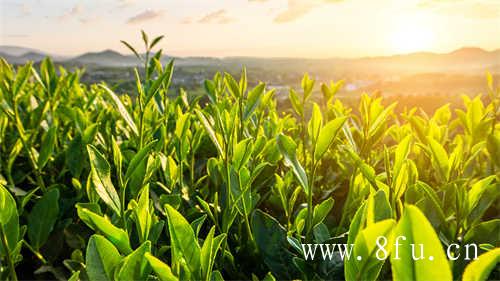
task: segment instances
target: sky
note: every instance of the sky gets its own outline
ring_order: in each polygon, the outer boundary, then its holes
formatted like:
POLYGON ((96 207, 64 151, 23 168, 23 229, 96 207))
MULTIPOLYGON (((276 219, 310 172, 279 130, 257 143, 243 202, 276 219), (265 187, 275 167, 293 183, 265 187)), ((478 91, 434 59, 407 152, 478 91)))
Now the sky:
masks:
POLYGON ((472 46, 490 50, 500 48, 500 0, 197 0, 88 0, 84 1, 66 0, 62 1, 50 0, 0 0, 0 45, 14 45, 34 48, 53 54, 71 56, 90 51, 101 51, 109 48, 126 54, 128 50, 118 41, 125 40, 136 46, 140 46, 140 29, 144 30, 151 36, 166 35, 160 46, 168 54, 178 56, 213 56, 304 57, 313 58, 336 57, 359 57, 398 54, 425 51, 444 53, 466 46, 472 46))

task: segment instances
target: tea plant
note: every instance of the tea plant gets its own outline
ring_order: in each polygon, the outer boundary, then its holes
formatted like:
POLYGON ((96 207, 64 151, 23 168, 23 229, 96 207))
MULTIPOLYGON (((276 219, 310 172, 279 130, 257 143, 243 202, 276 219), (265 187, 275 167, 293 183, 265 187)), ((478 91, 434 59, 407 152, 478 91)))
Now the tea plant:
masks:
POLYGON ((123 280, 220 280, 229 279, 378 280, 473 280, 498 279, 500 217, 500 90, 489 75, 487 96, 465 97, 463 108, 451 109, 446 104, 431 115, 413 107, 397 114, 395 104, 386 105, 381 97, 365 94, 360 99, 358 108, 350 108, 335 97, 343 81, 316 85, 316 81, 305 74, 300 89, 290 89, 289 96, 292 107, 283 109, 279 104, 276 91, 263 83, 249 85, 244 67, 238 78, 223 72, 204 82, 206 97, 191 96, 182 89, 174 99, 168 95, 174 68, 174 60, 164 66, 160 61, 162 50, 153 51, 163 36, 151 40, 142 32, 145 49, 143 55, 127 42, 122 42, 142 61, 143 67, 135 70, 136 92, 117 93, 107 84, 87 85, 80 83, 81 70, 70 72, 46 59, 38 65, 28 64, 16 68, 2 58, 0 66, 0 279, 123 280), (327 259, 306 259, 303 244, 353 244, 353 256, 362 258, 343 259, 344 252, 338 247, 327 259), (434 259, 414 260, 409 243, 425 245, 425 255, 434 259), (470 242, 478 245, 478 260, 468 259, 470 242), (379 235, 387 238, 384 258, 377 244, 379 235), (403 235, 406 247, 394 246, 403 235))

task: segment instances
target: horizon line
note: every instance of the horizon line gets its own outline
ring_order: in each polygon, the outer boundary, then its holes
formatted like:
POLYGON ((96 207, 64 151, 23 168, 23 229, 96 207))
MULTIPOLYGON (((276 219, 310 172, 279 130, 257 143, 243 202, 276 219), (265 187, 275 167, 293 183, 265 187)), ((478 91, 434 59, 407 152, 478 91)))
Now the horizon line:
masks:
MULTIPOLYGON (((474 46, 464 46, 452 49, 446 52, 439 52, 427 50, 420 50, 412 52, 406 52, 386 54, 350 56, 327 56, 317 57, 295 56, 266 56, 244 55, 221 56, 199 55, 173 55, 165 53, 162 56, 177 58, 212 58, 221 59, 242 58, 265 59, 298 59, 317 60, 340 59, 367 59, 385 57, 392 57, 418 54, 441 55, 449 54, 466 49, 476 49, 490 53, 500 51, 500 47, 490 49, 474 46)), ((21 48, 30 50, 15 57, 17 57, 25 55, 31 52, 35 52, 53 58, 73 59, 86 54, 97 54, 109 51, 117 53, 123 56, 134 56, 134 53, 124 53, 112 48, 107 48, 99 50, 93 50, 87 51, 73 55, 60 55, 29 47, 5 44, 6 45, 0 45, 0 48, 4 47, 21 48)), ((145 54, 141 52, 140 55, 145 54)), ((5 53, 3 53, 9 55, 11 54, 5 53)))

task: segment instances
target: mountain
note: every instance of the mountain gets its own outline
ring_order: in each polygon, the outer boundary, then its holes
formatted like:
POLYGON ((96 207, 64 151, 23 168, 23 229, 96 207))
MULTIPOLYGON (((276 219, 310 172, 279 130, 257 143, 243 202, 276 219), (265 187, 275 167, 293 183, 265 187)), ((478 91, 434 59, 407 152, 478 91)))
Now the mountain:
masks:
POLYGON ((30 48, 17 46, 1 45, 0 46, 0 53, 11 56, 18 57, 19 57, 28 53, 35 53, 44 55, 48 54, 43 52, 42 51, 30 48))
POLYGON ((377 69, 385 71, 404 72, 464 72, 474 71, 479 68, 488 69, 493 68, 500 63, 500 49, 492 51, 488 51, 478 48, 466 47, 444 54, 425 52, 421 52, 402 55, 398 55, 383 57, 376 57, 355 59, 347 63, 347 66, 354 68, 362 68, 366 70, 373 70, 377 69))
POLYGON ((38 50, 30 48, 14 46, 10 46, 2 45, 0 48, 0 56, 8 61, 8 62, 16 64, 22 64, 28 61, 32 61, 36 62, 40 61, 47 56, 49 56, 48 54, 38 50))
POLYGON ((115 67, 134 66, 138 65, 138 61, 137 58, 130 56, 126 56, 118 52, 109 49, 101 52, 92 52, 86 53, 71 59, 68 62, 86 65, 90 65, 109 66, 115 67))
POLYGON ((14 46, 4 45, 0 45, 0 57, 7 59, 10 63, 19 64, 23 64, 29 61, 38 62, 42 60, 46 57, 50 57, 54 60, 58 61, 62 61, 68 58, 54 54, 51 54, 40 50, 26 47, 14 46))
MULTIPOLYGON (((209 57, 182 57, 176 58, 176 66, 182 66, 217 67, 222 69, 229 68, 237 68, 243 66, 260 68, 272 71, 293 71, 294 69, 313 72, 317 70, 325 72, 371 74, 377 74, 384 73, 398 75, 417 73, 434 72, 467 73, 478 73, 487 70, 494 72, 500 72, 500 49, 489 51, 474 47, 464 47, 451 52, 442 54, 429 52, 420 52, 390 56, 368 57, 350 59, 340 58, 311 59, 303 58, 274 58, 240 57, 213 58, 209 57)), ((57 57, 51 56, 58 62, 81 66, 131 67, 133 66, 142 66, 135 56, 122 54, 110 49, 99 52, 90 52, 71 58, 57 57)), ((20 64, 29 60, 37 62, 47 55, 44 52, 28 48, 12 46, 0 46, 0 55, 12 63, 20 64)), ((164 56, 161 61, 165 63, 173 57, 164 56)))
POLYGON ((48 55, 42 54, 44 53, 32 52, 28 52, 19 57, 20 60, 25 61, 32 61, 37 62, 42 60, 48 55))
POLYGON ((38 62, 44 59, 46 56, 45 54, 34 52, 28 52, 23 54, 19 56, 8 54, 4 52, 0 52, 0 57, 1 57, 5 59, 10 63, 17 64, 23 64, 27 62, 28 61, 38 62))

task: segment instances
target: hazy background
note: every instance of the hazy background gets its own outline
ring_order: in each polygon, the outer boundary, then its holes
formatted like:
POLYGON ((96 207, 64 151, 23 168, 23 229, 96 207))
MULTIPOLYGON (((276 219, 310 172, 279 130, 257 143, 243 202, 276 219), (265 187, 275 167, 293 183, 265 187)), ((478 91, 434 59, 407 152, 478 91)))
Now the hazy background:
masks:
POLYGON ((115 86, 117 90, 133 94, 132 68, 141 65, 119 41, 125 40, 140 48, 140 29, 144 30, 151 36, 166 35, 160 46, 166 55, 163 62, 176 58, 173 95, 181 85, 193 94, 200 94, 202 81, 221 70, 237 75, 243 65, 247 67, 251 83, 263 81, 278 89, 279 97, 285 97, 289 87, 298 87, 302 75, 306 72, 320 81, 345 79, 347 85, 340 94, 341 98, 356 100, 361 93, 380 90, 383 95, 409 105, 416 104, 430 110, 446 102, 457 103, 461 94, 475 95, 486 90, 485 72, 489 71, 497 77, 500 72, 500 2, 496 0, 283 0, 205 0, 201 1, 109 0, 65 1, 31 0, 25 1, 3 0, 0 5, 1 18, 0 35, 0 56, 15 64, 20 64, 30 60, 37 62, 49 55, 58 63, 68 67, 85 67, 86 71, 82 79, 85 83, 104 81, 115 86))

